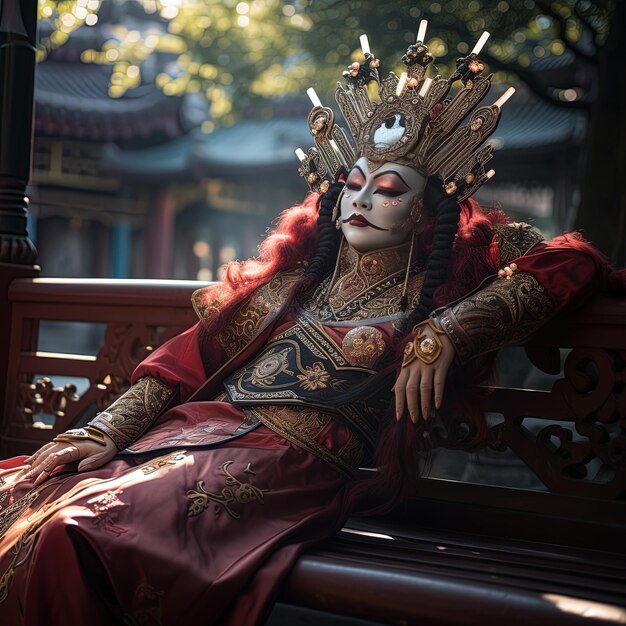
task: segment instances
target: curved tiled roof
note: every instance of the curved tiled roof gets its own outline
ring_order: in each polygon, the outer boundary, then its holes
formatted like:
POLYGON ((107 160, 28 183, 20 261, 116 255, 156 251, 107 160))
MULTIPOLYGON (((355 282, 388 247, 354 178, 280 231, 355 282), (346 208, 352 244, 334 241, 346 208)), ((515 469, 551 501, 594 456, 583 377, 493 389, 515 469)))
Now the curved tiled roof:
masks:
MULTIPOLYGON (((166 174, 178 178, 189 179, 200 178, 207 173, 225 175, 235 167, 239 170, 258 170, 273 168, 296 168, 295 147, 306 149, 313 144, 306 122, 306 111, 300 117, 278 117, 268 120, 245 119, 231 127, 219 128, 209 135, 204 135, 198 129, 174 141, 150 148, 138 150, 125 150, 113 145, 106 147, 103 156, 103 164, 109 172, 123 176, 154 177, 166 174)), ((516 95, 505 105, 499 126, 491 138, 498 152, 515 154, 519 150, 552 150, 578 146, 584 137, 585 116, 582 112, 552 106, 531 96, 522 89, 516 102, 516 95)), ((497 85, 487 101, 495 101, 502 89, 497 85)), ((494 163, 499 159, 496 151, 494 163)), ((346 126, 341 119, 338 124, 346 126)))
POLYGON ((122 98, 112 98, 107 94, 112 67, 92 64, 46 61, 37 68, 35 86, 36 116, 36 131, 42 135, 102 141, 116 141, 155 136, 176 137, 184 132, 180 119, 181 98, 166 96, 152 84, 143 85, 129 91, 122 98))

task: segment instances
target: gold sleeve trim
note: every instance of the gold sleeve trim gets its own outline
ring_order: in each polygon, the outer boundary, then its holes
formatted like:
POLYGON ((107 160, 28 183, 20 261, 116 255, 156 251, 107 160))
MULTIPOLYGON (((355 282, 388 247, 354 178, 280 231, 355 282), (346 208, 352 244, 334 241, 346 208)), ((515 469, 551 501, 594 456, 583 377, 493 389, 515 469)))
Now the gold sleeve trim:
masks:
POLYGON ((441 327, 453 343, 461 363, 467 362, 472 358, 508 345, 522 342, 543 324, 555 311, 553 300, 545 288, 531 273, 521 271, 515 273, 507 280, 497 278, 475 293, 439 313, 436 318, 441 327))
POLYGON ((159 379, 147 376, 141 379, 127 390, 123 395, 106 410, 97 415, 88 425, 108 435, 120 450, 127 448, 139 438, 152 424, 168 405, 174 396, 175 388, 159 379))
POLYGON ((500 265, 507 265, 514 260, 522 256, 538 243, 543 241, 543 237, 539 231, 528 223, 520 222, 509 223, 511 224, 497 225, 493 226, 495 239, 499 246, 500 258, 500 265))

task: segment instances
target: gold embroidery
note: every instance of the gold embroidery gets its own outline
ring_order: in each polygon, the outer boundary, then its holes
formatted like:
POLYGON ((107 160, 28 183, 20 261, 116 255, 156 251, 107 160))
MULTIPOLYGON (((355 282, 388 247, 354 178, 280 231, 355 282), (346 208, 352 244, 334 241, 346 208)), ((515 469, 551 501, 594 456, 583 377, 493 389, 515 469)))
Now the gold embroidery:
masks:
POLYGON ((315 390, 328 387, 328 384, 330 380, 330 374, 326 372, 322 363, 320 362, 316 362, 311 365, 303 368, 303 374, 296 375, 299 381, 300 379, 300 386, 307 390, 315 390))
POLYGON ((277 376, 283 373, 293 376, 294 372, 288 368, 288 359, 289 347, 278 352, 271 350, 258 362, 254 366, 250 375, 250 381, 261 386, 271 386, 274 382, 277 376))
POLYGON ((15 571, 14 567, 9 567, 1 577, 0 575, 0 603, 4 602, 4 601, 8 595, 8 590, 15 571))
POLYGON ((342 347, 347 359, 351 365, 368 367, 372 367, 373 365, 384 352, 386 348, 386 344, 383 338, 381 331, 376 328, 368 326, 360 326, 349 331, 345 336, 342 343, 342 347))
POLYGON ((187 458, 185 451, 177 451, 153 460, 147 465, 141 468, 144 475, 149 475, 168 465, 172 465, 187 458))
MULTIPOLYGON (((239 519, 241 515, 231 508, 234 503, 247 504, 253 502, 264 504, 263 496, 268 490, 260 489, 249 483, 240 482, 228 469, 234 462, 228 460, 220 468, 226 478, 224 487, 219 494, 209 492, 204 489, 204 480, 197 481, 196 489, 187 491, 187 498, 192 500, 188 510, 188 517, 198 516, 213 503, 224 508, 232 518, 239 519)), ((254 475, 249 463, 244 471, 254 475)))
POLYGON ((219 295, 223 290, 223 285, 212 285, 197 290, 192 293, 191 299, 193 308, 200 319, 208 319, 219 312, 222 302, 219 295))
POLYGON ((218 336, 218 341, 228 356, 231 357, 237 353, 254 338, 259 331, 263 322, 264 322, 270 312, 270 307, 264 300, 261 295, 252 296, 234 315, 232 319, 218 336))
POLYGON ((232 402, 264 401, 288 400, 297 402, 302 401, 303 394, 298 388, 310 391, 329 389, 340 391, 346 384, 345 377, 374 372, 357 366, 350 367, 343 354, 325 332, 322 326, 300 316, 292 327, 276 336, 266 347, 266 352, 261 353, 255 360, 225 380, 224 385, 232 402), (312 356, 319 357, 318 361, 310 362, 312 356), (332 377, 334 373, 342 376, 332 377))
POLYGON ((495 238, 498 244, 500 253, 500 265, 506 265, 515 259, 525 254, 535 245, 543 240, 541 233, 529 224, 523 222, 500 225, 496 225, 493 227, 495 238))
MULTIPOLYGON (((20 536, 17 542, 12 546, 11 551, 13 557, 9 565, 0 578, 0 604, 5 601, 8 595, 9 587, 15 571, 20 566, 27 562, 32 552, 39 528, 44 522, 45 518, 38 522, 29 524, 26 529, 20 536), (25 553, 21 552, 26 548, 25 553)), ((20 516, 25 512, 38 497, 40 492, 39 490, 31 490, 5 510, 0 515, 0 540, 2 538, 10 526, 18 520, 20 516)), ((53 483, 48 482, 47 486, 53 483)))
POLYGON ((2 539, 10 526, 11 526, 34 501, 39 496, 39 491, 30 491, 2 511, 0 513, 0 539, 2 539))
MULTIPOLYGON (((344 246, 341 255, 337 282, 330 287, 331 277, 327 277, 302 304, 303 309, 321 321, 341 321, 352 320, 356 321, 401 314, 400 303, 410 244, 404 244, 390 248, 361 254, 349 246, 344 246)), ((415 266, 409 279, 408 290, 410 297, 410 305, 413 309, 418 303, 424 276, 415 266)))
POLYGON ((242 350, 247 344, 255 338, 265 325, 271 313, 275 311, 284 303, 292 285, 302 277, 305 268, 297 268, 292 271, 282 273, 272 279, 266 284, 253 293, 250 297, 235 313, 230 321, 218 336, 218 341, 223 348, 228 357, 232 357, 242 350))
POLYGON ((165 408, 174 395, 174 387, 156 378, 148 376, 141 379, 127 390, 123 395, 106 410, 97 415, 88 425, 92 426, 108 435, 120 450, 125 449, 138 439, 151 425, 165 408))
POLYGON ((315 409, 286 406, 271 406, 242 407, 243 412, 254 416, 263 424, 281 436, 325 461, 348 477, 353 477, 358 467, 356 459, 362 459, 365 455, 365 445, 363 441, 356 433, 352 433, 352 441, 351 447, 335 452, 316 440, 323 429, 331 420, 331 416, 315 409), (361 453, 356 453, 359 448, 361 453))
POLYGON ((507 345, 521 342, 544 323, 554 313, 554 303, 544 286, 530 273, 521 271, 514 274, 510 280, 493 279, 488 285, 451 307, 444 310, 437 315, 439 323, 453 343, 460 361, 465 362, 474 357, 507 345))
POLYGON ((331 420, 330 416, 313 409, 305 409, 298 411, 294 411, 293 428, 302 436, 311 439, 316 438, 331 420))

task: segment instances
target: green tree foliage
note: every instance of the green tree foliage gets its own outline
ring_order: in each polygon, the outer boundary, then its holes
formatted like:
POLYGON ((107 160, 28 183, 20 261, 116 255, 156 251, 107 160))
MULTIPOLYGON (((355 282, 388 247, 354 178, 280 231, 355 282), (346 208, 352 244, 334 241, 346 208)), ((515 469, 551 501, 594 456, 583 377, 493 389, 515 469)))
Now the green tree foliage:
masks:
POLYGON ((203 128, 209 133, 217 124, 230 124, 253 105, 262 113, 268 101, 302 92, 314 85, 324 102, 330 102, 335 82, 349 62, 362 59, 358 36, 367 32, 373 53, 382 60, 382 70, 402 71, 401 57, 405 46, 414 42, 420 19, 429 19, 426 42, 436 59, 431 71, 449 75, 457 58, 469 52, 484 29, 492 34, 480 57, 497 82, 524 81, 540 98, 559 106, 582 109, 589 113, 588 161, 582 179, 582 197, 578 223, 616 261, 626 262, 626 196, 620 183, 626 170, 626 140, 618 105, 626 100, 624 83, 614 83, 624 68, 623 42, 626 38, 626 3, 613 0, 415 0, 374 1, 350 0, 128 0, 126 4, 97 0, 40 0, 40 16, 49 27, 38 56, 43 60, 49 50, 66 42, 72 31, 82 25, 95 25, 112 5, 118 6, 118 17, 129 8, 143 12, 145 30, 132 29, 112 13, 108 15, 110 37, 99 50, 84 50, 82 58, 85 62, 114 64, 109 94, 117 98, 142 82, 143 63, 159 53, 165 69, 156 76, 156 84, 169 96, 195 91, 205 95, 211 116, 203 128), (598 200, 607 205, 612 227, 599 227, 595 211, 598 200))
POLYGON ((393 3, 378 3, 362 1, 314 0, 307 9, 307 14, 315 25, 315 29, 302 34, 303 47, 311 52, 317 63, 335 64, 353 52, 361 32, 368 32, 373 51, 381 60, 393 63, 391 69, 400 70, 400 46, 414 43, 418 22, 424 18, 430 20, 426 41, 436 60, 434 68, 444 75, 451 73, 456 58, 467 54, 485 29, 492 34, 480 56, 490 70, 495 72, 495 81, 523 81, 541 97, 555 104, 587 109, 593 100, 593 67, 609 33, 616 0, 562 0, 553 2, 546 0, 443 0, 433 2, 414 2, 399 0, 393 3), (545 68, 550 57, 560 57, 565 54, 575 68, 552 84, 541 76, 541 68, 545 68))

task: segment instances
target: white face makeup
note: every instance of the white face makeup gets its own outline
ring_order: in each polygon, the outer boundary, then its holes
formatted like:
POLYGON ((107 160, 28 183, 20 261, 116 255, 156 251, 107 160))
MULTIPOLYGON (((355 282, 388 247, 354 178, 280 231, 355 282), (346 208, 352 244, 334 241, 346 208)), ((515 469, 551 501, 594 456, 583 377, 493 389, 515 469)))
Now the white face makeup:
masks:
POLYGON ((412 227, 397 229, 409 217, 415 195, 422 193, 426 184, 426 178, 410 167, 392 162, 386 162, 370 174, 366 158, 362 156, 355 164, 348 177, 340 206, 341 229, 348 243, 359 252, 368 252, 401 244, 411 237, 412 227))

